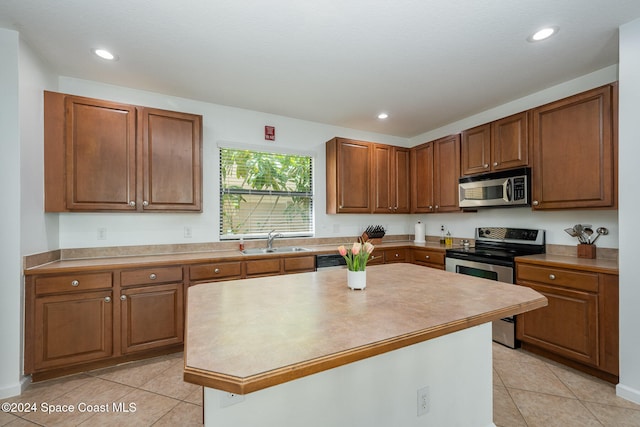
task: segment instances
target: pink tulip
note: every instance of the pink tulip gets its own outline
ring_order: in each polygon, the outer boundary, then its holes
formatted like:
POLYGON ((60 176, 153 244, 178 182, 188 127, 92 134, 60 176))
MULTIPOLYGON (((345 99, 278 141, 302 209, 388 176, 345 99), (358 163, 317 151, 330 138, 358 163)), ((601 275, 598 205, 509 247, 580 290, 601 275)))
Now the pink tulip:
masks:
POLYGON ((353 255, 357 255, 360 251, 361 247, 360 243, 356 243, 358 242, 354 243, 352 248, 351 251, 353 255))
POLYGON ((341 256, 345 256, 347 253, 347 252, 346 248, 342 245, 338 247, 338 251, 341 256))

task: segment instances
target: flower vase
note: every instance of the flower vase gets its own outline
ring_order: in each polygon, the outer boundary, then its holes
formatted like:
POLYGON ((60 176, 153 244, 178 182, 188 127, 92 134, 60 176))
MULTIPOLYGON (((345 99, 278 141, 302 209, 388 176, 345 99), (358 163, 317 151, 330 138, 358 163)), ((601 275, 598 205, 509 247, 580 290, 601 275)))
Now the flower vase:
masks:
POLYGON ((347 273, 348 273, 347 280, 349 288, 353 290, 361 290, 366 288, 366 271, 352 271, 348 270, 347 273))

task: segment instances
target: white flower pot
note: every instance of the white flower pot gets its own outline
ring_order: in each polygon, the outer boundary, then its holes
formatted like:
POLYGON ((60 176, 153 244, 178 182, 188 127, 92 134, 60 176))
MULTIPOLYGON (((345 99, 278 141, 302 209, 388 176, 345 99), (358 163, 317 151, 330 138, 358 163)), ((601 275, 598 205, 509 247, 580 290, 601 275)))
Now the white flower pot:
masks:
POLYGON ((366 271, 353 271, 347 270, 348 275, 347 278, 349 288, 353 290, 361 290, 366 288, 366 271))

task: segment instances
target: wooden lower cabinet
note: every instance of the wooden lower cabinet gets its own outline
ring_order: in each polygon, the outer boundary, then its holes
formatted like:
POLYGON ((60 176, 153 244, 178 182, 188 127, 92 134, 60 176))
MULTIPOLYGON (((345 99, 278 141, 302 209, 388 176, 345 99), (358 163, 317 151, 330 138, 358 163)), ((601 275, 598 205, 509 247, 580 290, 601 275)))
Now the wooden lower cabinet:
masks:
POLYGON ((184 333, 184 307, 183 282, 170 284, 146 286, 126 289, 122 290, 120 298, 121 328, 121 345, 123 354, 183 343, 184 333))
POLYGON ((529 287, 539 292, 547 298, 548 306, 518 315, 516 325, 516 338, 521 341, 523 349, 530 350, 612 382, 618 380, 618 276, 604 273, 518 262, 516 266, 517 284, 529 287))
POLYGON ((113 299, 111 290, 91 292, 78 292, 70 294, 47 296, 36 298, 33 309, 35 322, 34 327, 33 358, 25 362, 25 370, 29 372, 108 358, 113 355, 113 299))
POLYGON ((427 249, 421 249, 413 249, 411 252, 411 262, 415 264, 443 270, 445 269, 445 250, 427 249))

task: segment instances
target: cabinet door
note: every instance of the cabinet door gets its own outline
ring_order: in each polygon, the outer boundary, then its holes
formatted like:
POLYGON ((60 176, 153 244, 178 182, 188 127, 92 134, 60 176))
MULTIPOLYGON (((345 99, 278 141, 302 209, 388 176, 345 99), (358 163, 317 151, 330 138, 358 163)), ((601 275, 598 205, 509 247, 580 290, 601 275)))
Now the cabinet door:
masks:
POLYGON ((50 296, 35 299, 35 320, 34 367, 36 371, 42 369, 76 364, 111 357, 113 346, 113 308, 111 291, 101 291, 97 292, 80 292, 66 295, 50 296))
POLYGON ((373 192, 372 196, 374 213, 409 213, 411 204, 410 199, 410 153, 409 149, 400 148, 387 145, 375 144, 373 147, 373 192))
POLYGON ((532 203, 534 209, 546 209, 608 207, 614 206, 614 148, 615 142, 612 136, 612 123, 611 86, 605 86, 534 109, 532 119, 533 167, 532 203))
POLYGON ((517 338, 524 342, 532 344, 570 359, 594 366, 599 364, 598 311, 598 298, 596 294, 527 282, 520 283, 539 292, 548 299, 548 306, 519 315, 517 319, 517 338))
POLYGON ((142 111, 142 135, 143 141, 142 158, 143 162, 140 180, 143 184, 143 210, 202 211, 202 116, 145 108, 142 111))
POLYGON ((136 210, 136 110, 134 106, 80 97, 67 96, 65 100, 65 116, 66 130, 65 134, 66 176, 66 208, 70 210, 136 210))
POLYGON ((371 202, 371 180, 372 144, 364 142, 339 138, 335 138, 327 143, 327 213, 370 213, 372 209, 371 202))
POLYGON ((430 213, 434 211, 434 149, 433 143, 427 143, 411 149, 411 213, 430 213))
POLYGON ((402 148, 394 147, 393 153, 394 161, 394 176, 392 181, 394 186, 393 190, 394 196, 394 213, 409 213, 411 210, 411 189, 410 185, 411 179, 410 156, 410 150, 402 148))
POLYGON ((524 112, 491 122, 491 169, 495 171, 525 166, 529 166, 528 119, 528 112, 524 112))
POLYGON ((459 211, 458 181, 460 176, 460 135, 457 134, 437 140, 434 147, 434 180, 435 212, 452 212, 459 211))
POLYGON ((373 191, 372 197, 373 203, 373 213, 393 213, 395 204, 394 195, 393 170, 394 166, 393 147, 386 145, 374 144, 372 149, 373 155, 372 187, 373 191))
POLYGON ((183 343, 184 317, 183 283, 178 283, 173 284, 155 285, 127 289, 123 290, 120 297, 121 303, 121 336, 122 352, 127 353, 183 343))
POLYGON ((471 175, 490 171, 491 167, 491 124, 486 124, 462 132, 461 141, 461 157, 462 165, 461 167, 463 175, 471 175))

